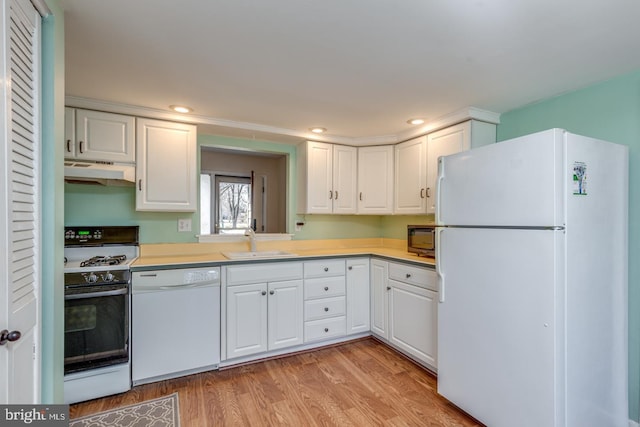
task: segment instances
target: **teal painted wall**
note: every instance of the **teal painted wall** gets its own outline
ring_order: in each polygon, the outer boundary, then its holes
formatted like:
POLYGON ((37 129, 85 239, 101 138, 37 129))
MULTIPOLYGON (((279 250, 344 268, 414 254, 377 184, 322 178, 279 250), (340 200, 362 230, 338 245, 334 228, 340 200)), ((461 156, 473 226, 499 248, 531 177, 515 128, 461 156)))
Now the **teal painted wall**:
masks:
POLYGON ((41 321, 41 401, 46 404, 63 403, 64 322, 63 324, 64 290, 60 285, 63 281, 63 166, 64 116, 64 15, 56 0, 48 0, 47 3, 53 15, 42 20, 42 136, 41 156, 42 160, 41 205, 42 223, 41 234, 42 238, 41 321))
POLYGON ((640 264, 636 261, 640 259, 640 72, 635 72, 577 91, 559 96, 503 114, 498 129, 498 141, 556 127, 565 129, 571 132, 627 145, 630 149, 629 228, 629 291, 628 295, 629 307, 629 394, 630 418, 635 421, 639 420, 640 382, 640 264))

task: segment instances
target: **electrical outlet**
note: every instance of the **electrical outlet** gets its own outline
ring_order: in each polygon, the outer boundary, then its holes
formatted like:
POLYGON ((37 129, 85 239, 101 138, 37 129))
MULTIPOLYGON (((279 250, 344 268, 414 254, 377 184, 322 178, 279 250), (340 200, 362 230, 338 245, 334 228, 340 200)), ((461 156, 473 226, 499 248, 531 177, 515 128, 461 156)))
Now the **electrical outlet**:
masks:
POLYGON ((192 222, 191 218, 181 218, 183 219, 178 219, 178 231, 181 232, 191 232, 192 222))

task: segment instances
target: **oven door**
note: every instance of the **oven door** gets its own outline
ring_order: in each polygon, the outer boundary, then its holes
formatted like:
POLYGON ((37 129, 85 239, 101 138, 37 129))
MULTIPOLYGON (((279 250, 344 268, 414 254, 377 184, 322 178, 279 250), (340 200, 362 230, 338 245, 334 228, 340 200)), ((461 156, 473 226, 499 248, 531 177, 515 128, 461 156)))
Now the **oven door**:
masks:
POLYGON ((128 362, 129 358, 129 287, 127 283, 106 285, 84 286, 65 290, 65 347, 64 370, 65 374, 128 362))

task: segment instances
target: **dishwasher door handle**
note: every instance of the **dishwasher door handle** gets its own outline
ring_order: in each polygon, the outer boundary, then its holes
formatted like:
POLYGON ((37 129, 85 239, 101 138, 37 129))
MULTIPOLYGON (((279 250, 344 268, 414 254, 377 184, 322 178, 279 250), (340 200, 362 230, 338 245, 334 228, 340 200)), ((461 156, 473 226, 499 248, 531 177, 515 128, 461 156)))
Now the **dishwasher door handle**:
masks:
POLYGON ((138 293, 163 290, 168 290, 187 289, 204 287, 215 286, 220 286, 219 280, 213 280, 211 281, 206 281, 191 283, 187 283, 172 285, 160 285, 137 287, 135 285, 135 281, 132 287, 132 293, 138 293))

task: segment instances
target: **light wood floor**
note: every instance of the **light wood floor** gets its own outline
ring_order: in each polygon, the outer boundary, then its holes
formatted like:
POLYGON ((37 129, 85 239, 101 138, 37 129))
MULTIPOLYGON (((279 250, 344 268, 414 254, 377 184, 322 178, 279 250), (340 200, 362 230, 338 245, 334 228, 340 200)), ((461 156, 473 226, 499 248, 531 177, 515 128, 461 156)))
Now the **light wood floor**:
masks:
POLYGON ((178 392, 179 400, 181 427, 232 426, 367 426, 382 425, 405 426, 452 426, 469 427, 482 425, 460 411, 436 393, 436 380, 434 376, 374 339, 365 339, 336 346, 220 371, 214 371, 135 387, 126 393, 71 405, 70 416, 74 418, 178 392))

